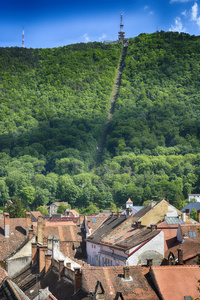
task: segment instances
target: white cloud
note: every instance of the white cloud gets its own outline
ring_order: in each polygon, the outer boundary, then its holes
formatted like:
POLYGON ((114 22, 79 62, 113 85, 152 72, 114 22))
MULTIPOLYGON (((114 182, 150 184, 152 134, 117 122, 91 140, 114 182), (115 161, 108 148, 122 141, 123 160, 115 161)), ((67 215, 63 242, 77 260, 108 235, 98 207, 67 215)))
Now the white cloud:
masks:
POLYGON ((191 20, 196 21, 197 20, 198 10, 198 4, 195 2, 191 9, 191 20))
POLYGON ((188 13, 187 10, 184 11, 180 14, 184 16, 187 17, 188 13))
POLYGON ((99 41, 106 41, 104 40, 108 37, 104 34, 103 33, 101 37, 99 37, 99 41))
POLYGON ((149 6, 147 4, 144 8, 144 12, 145 11, 149 10, 149 6))
POLYGON ((83 36, 83 37, 85 40, 85 42, 89 42, 90 40, 87 33, 86 32, 83 36))
POLYGON ((183 24, 180 17, 176 17, 174 21, 175 23, 176 24, 170 26, 172 27, 168 30, 170 31, 183 32, 185 31, 185 27, 184 29, 183 24))

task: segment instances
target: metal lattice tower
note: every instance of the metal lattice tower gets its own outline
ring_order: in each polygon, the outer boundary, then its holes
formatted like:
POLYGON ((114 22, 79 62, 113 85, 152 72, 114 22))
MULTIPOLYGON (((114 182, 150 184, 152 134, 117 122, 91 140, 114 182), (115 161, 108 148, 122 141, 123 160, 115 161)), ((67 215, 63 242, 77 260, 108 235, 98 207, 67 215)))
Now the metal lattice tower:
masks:
POLYGON ((122 44, 125 38, 125 32, 123 30, 124 25, 123 24, 123 16, 121 12, 121 17, 120 28, 120 32, 119 30, 118 35, 119 33, 118 38, 120 42, 121 40, 122 44))
POLYGON ((22 47, 24 48, 25 47, 24 38, 24 28, 23 26, 22 35, 22 47))

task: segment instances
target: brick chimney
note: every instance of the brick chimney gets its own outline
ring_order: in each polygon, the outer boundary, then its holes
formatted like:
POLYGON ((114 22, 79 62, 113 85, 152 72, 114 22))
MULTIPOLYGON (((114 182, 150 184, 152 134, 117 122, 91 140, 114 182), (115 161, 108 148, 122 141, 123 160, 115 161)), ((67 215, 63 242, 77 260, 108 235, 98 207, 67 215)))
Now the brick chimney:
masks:
POLYGON ((9 218, 9 213, 5 212, 4 215, 4 234, 6 238, 9 238, 9 227, 10 223, 9 218))
POLYGON ((179 265, 183 265, 183 251, 181 247, 181 245, 178 249, 178 263, 179 265))
POLYGON ((45 256, 45 274, 50 271, 52 262, 51 260, 52 258, 51 254, 46 253, 45 256))
POLYGON ((44 216, 38 216, 37 227, 37 242, 43 244, 43 240, 45 235, 46 219, 42 217, 44 216))
POLYGON ((59 281, 61 278, 63 273, 64 267, 64 260, 59 260, 59 281))
POLYGON ((47 252, 47 246, 41 245, 39 245, 39 273, 41 273, 45 268, 45 255, 47 252))
POLYGON ((155 224, 151 224, 151 231, 152 231, 157 229, 157 225, 155 224))
POLYGON ((123 266, 124 276, 125 281, 126 280, 130 280, 130 270, 129 266, 125 266, 124 268, 123 266))
POLYGON ((29 228, 28 236, 29 240, 33 238, 34 234, 32 227, 30 230, 29 228))
POLYGON ((136 221, 135 226, 137 227, 135 228, 140 228, 141 226, 141 221, 136 221))
POLYGON ((31 213, 30 212, 26 212, 26 235, 29 236, 29 231, 32 227, 31 218, 31 213))
POLYGON ((84 224, 85 216, 83 215, 79 215, 79 224, 80 226, 84 226, 84 224))
POLYGON ((117 214, 118 219, 121 215, 121 211, 118 211, 117 214))
POLYGON ((189 209, 185 209, 185 212, 187 216, 190 216, 190 212, 189 209))
POLYGON ((75 269, 74 270, 75 274, 74 287, 74 292, 75 292, 80 288, 82 287, 82 276, 81 269, 77 269, 79 268, 75 269))
POLYGON ((36 262, 37 264, 38 258, 37 247, 37 243, 32 243, 32 264, 33 266, 36 262))

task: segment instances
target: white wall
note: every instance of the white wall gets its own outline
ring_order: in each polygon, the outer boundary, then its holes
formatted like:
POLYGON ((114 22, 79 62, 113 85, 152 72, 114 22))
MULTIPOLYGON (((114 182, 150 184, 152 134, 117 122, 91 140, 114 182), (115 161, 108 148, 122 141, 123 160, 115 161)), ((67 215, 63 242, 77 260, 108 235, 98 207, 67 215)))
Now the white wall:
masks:
MULTIPOLYGON (((162 230, 161 232, 148 242, 145 244, 129 257, 127 261, 127 264, 131 266, 134 265, 146 265, 147 263, 147 259, 153 259, 153 265, 160 265, 164 257, 164 233, 162 230)), ((137 246, 128 251, 130 255, 134 250, 138 248, 138 246, 137 246)))

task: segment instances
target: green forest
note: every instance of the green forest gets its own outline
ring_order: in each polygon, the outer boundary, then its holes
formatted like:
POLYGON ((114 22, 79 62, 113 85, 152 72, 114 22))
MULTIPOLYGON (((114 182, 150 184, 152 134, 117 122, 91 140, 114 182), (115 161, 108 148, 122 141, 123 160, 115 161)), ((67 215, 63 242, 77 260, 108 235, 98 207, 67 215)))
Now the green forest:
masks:
POLYGON ((135 205, 142 205, 149 200, 167 199, 179 209, 185 205, 188 193, 200 193, 200 101, 199 97, 200 85, 200 37, 181 33, 160 31, 150 34, 142 34, 130 40, 127 48, 120 85, 112 122, 106 137, 105 148, 99 149, 110 108, 110 99, 117 70, 122 53, 122 44, 84 43, 49 49, 0 48, 0 206, 4 207, 8 200, 20 199, 24 208, 31 209, 57 201, 68 201, 72 207, 82 208, 94 204, 100 208, 108 208, 115 204, 119 207, 124 205, 129 196, 135 205), (97 162, 101 151, 101 164, 97 162))

